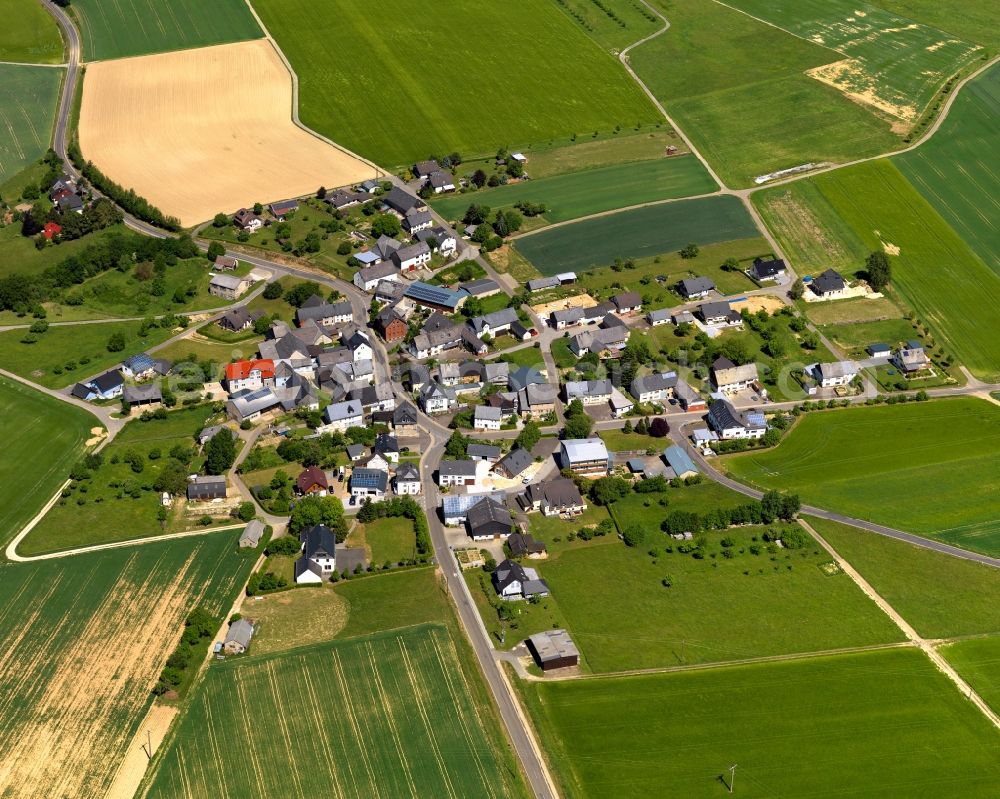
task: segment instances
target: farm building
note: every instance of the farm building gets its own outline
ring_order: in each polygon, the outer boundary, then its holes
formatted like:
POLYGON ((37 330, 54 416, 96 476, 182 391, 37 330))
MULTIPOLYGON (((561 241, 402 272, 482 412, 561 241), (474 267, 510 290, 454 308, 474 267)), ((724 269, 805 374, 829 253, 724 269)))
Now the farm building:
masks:
POLYGON ((587 476, 602 476, 607 474, 610 468, 609 455, 604 441, 598 438, 588 439, 568 439, 560 442, 560 458, 562 466, 587 476))
POLYGON ((462 291, 456 291, 443 287, 436 286, 420 281, 415 281, 406 289, 405 296, 421 306, 447 313, 456 313, 469 295, 462 291))
POLYGON ((566 630, 562 629, 555 629, 531 635, 527 640, 528 646, 540 668, 544 671, 575 666, 579 665, 579 652, 566 630))
POLYGON ((242 548, 252 548, 258 546, 265 532, 266 527, 262 521, 258 519, 252 519, 246 526, 241 534, 238 545, 242 548))
POLYGON ((187 499, 194 501, 208 501, 225 498, 228 494, 225 476, 198 476, 187 485, 187 499))
POLYGON ((146 385, 126 386, 123 390, 123 399, 132 407, 162 403, 162 395, 160 385, 156 383, 144 384, 146 385))
POLYGON ((231 624, 224 639, 222 649, 228 655, 244 654, 248 648, 254 632, 253 623, 246 619, 239 619, 231 624))
POLYGON ((697 412, 707 410, 707 404, 697 391, 684 381, 678 381, 674 389, 674 394, 683 409, 688 412, 697 412))
POLYGON ((698 470, 692 459, 684 449, 676 445, 674 445, 664 450, 663 457, 667 464, 673 471, 676 476, 682 479, 697 474, 698 470))

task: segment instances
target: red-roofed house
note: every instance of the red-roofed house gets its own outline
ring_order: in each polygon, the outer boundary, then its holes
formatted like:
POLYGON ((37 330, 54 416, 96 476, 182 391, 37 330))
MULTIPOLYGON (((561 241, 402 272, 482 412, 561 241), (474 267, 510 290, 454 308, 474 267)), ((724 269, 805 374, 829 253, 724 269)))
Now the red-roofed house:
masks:
POLYGON ((317 467, 313 466, 307 468, 297 477, 296 484, 296 489, 300 495, 307 495, 312 494, 325 495, 329 486, 325 472, 317 467))
POLYGON ((274 362, 270 359, 240 360, 226 365, 226 386, 229 393, 233 393, 245 389, 254 390, 269 386, 273 386, 275 374, 274 362))
POLYGON ((46 223, 43 229, 43 234, 46 239, 50 241, 58 234, 61 232, 61 226, 57 223, 51 221, 46 223))

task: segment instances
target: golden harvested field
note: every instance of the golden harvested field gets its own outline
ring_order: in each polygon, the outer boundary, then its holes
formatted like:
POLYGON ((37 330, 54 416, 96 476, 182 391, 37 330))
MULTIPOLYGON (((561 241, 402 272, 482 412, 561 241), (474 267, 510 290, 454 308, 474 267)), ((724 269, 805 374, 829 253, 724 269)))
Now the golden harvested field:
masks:
POLYGON ((166 213, 178 217, 186 227, 205 220, 220 211, 231 212, 243 206, 313 193, 319 186, 338 187, 376 176, 374 168, 297 127, 292 120, 292 79, 269 41, 260 40, 149 56, 93 63, 87 67, 79 129, 82 153, 112 179, 142 195, 166 213))

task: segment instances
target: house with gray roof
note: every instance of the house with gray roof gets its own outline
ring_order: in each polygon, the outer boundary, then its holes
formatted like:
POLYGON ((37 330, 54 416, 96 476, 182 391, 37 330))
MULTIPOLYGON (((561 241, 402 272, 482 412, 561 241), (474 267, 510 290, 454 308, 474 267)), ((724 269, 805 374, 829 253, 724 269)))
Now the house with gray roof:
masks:
POLYGON ((417 495, 421 493, 421 481, 419 469, 413 464, 409 462, 403 462, 396 470, 393 480, 394 490, 397 495, 417 495))
POLYGON ((752 386, 758 379, 757 367, 755 363, 751 363, 738 366, 724 357, 718 357, 711 367, 712 380, 719 392, 728 393, 734 393, 752 386))
POLYGON ((480 461, 486 461, 492 463, 496 462, 502 456, 502 450, 499 446, 474 443, 467 444, 467 454, 470 459, 480 461))
POLYGON ((300 326, 308 320, 322 326, 330 326, 347 323, 353 321, 353 309, 349 300, 345 300, 334 303, 327 302, 317 295, 313 295, 302 304, 296 311, 296 318, 300 326))
POLYGON ((816 277, 809 283, 809 287, 813 294, 824 299, 841 296, 846 292, 847 284, 841 275, 833 269, 828 269, 816 277))
POLYGON ((296 583, 319 583, 329 579, 336 568, 336 537, 326 524, 318 524, 299 534, 303 545, 302 555, 295 563, 294 574, 296 583))
POLYGON ((495 280, 488 278, 480 278, 463 283, 459 285, 459 289, 467 292, 470 296, 481 297, 490 296, 501 292, 501 287, 495 280))
POLYGON ((411 235, 434 226, 434 220, 430 210, 421 210, 411 209, 405 216, 403 220, 403 226, 411 235))
POLYGON ((442 487, 457 486, 471 486, 476 484, 477 469, 476 462, 470 459, 461 460, 442 460, 439 465, 438 472, 438 485, 442 487))
POLYGON ((399 279, 399 273, 396 266, 393 263, 386 261, 360 269, 354 274, 353 283, 359 288, 367 292, 371 292, 379 285, 380 281, 387 280, 395 281, 399 279))
POLYGON ((390 260, 400 272, 407 272, 417 270, 431 261, 431 252, 427 243, 418 241, 417 243, 402 247, 390 255, 390 260))
POLYGON ((610 399, 613 387, 611 379, 596 379, 598 380, 572 381, 565 383, 564 388, 565 398, 568 403, 578 399, 585 405, 593 405, 607 403, 610 399))
POLYGON ((641 310, 642 301, 641 296, 638 292, 632 291, 617 294, 611 297, 611 301, 614 305, 617 313, 624 314, 630 314, 635 313, 641 310))
POLYGON ((582 323, 584 319, 584 310, 578 306, 554 311, 550 315, 551 324, 555 329, 560 330, 582 323))
POLYGON ((676 372, 672 371, 634 377, 630 387, 630 392, 635 399, 641 403, 654 402, 664 402, 672 398, 678 381, 676 372))
POLYGON ((678 285, 678 290, 682 297, 690 300, 703 298, 716 289, 714 282, 705 277, 695 277, 681 280, 678 285))
POLYGON ((741 314, 732 308, 728 301, 718 301, 700 304, 697 310, 699 315, 706 325, 742 326, 743 322, 741 314))
POLYGON ((500 408, 484 405, 477 405, 474 410, 473 423, 473 429, 478 430, 500 430, 502 425, 502 416, 500 408))
POLYGON ((510 512, 502 502, 492 497, 488 497, 468 510, 466 520, 469 536, 474 540, 504 539, 512 533, 514 528, 510 512))
POLYGON ((620 325, 591 331, 587 330, 571 337, 569 346, 574 355, 579 358, 591 352, 601 354, 608 351, 623 349, 627 342, 629 334, 628 328, 620 325))
POLYGON ((497 474, 508 479, 514 479, 518 477, 534 462, 529 452, 519 447, 513 449, 505 456, 493 466, 493 471, 497 474))
POLYGON ((652 326, 657 326, 668 323, 672 317, 672 310, 664 308, 651 311, 646 314, 646 321, 652 326))
POLYGON ((199 476, 189 482, 186 491, 188 501, 209 501, 217 499, 224 499, 227 495, 227 485, 225 476, 199 476))
POLYGON ((763 437, 767 428, 762 414, 751 412, 743 412, 735 408, 727 399, 716 399, 709 408, 707 419, 710 426, 722 440, 741 439, 755 439, 763 437))
POLYGON ((123 399, 132 407, 162 403, 162 395, 159 383, 154 383, 132 386, 125 386, 123 390, 123 399))
POLYGON ((546 516, 555 516, 563 514, 577 515, 587 509, 587 505, 580 492, 573 480, 563 477, 558 477, 541 483, 534 483, 529 485, 524 495, 519 499, 519 503, 527 511, 539 511, 546 516))
POLYGON ((250 282, 249 278, 230 275, 216 274, 210 279, 209 286, 209 290, 210 294, 227 299, 234 300, 244 293, 250 287, 250 282))
POLYGON ((242 548, 253 548, 258 546, 265 532, 266 528, 264 522, 258 519, 252 519, 246 526, 241 534, 238 545, 242 548))
POLYGON ((492 581, 497 594, 501 599, 510 600, 528 599, 535 596, 544 597, 549 596, 549 588, 546 582, 538 577, 537 572, 533 569, 523 566, 515 561, 507 559, 498 564, 492 576, 492 581))
POLYGON ((516 309, 508 307, 482 316, 473 317, 468 323, 473 331, 478 336, 489 335, 494 337, 508 331, 513 323, 517 321, 518 317, 516 309))
POLYGON ((252 622, 247 619, 241 618, 231 624, 224 639, 222 647, 223 651, 228 655, 244 654, 248 648, 254 632, 254 628, 252 622))

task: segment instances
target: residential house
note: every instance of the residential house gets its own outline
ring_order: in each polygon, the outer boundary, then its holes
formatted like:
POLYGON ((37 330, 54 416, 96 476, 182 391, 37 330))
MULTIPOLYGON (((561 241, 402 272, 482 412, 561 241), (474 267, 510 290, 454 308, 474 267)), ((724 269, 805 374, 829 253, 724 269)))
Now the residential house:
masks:
POLYGON ((547 557, 547 550, 544 542, 538 541, 529 534, 516 532, 510 534, 506 541, 508 547, 513 558, 543 559, 547 557))
POLYGON ((381 303, 391 304, 405 321, 414 309, 413 304, 405 299, 406 285, 399 281, 395 273, 392 279, 383 279, 378 282, 374 290, 375 299, 381 303))
POLYGON ((474 443, 467 444, 467 456, 474 461, 483 461, 493 463, 500 459, 503 450, 499 446, 474 443))
POLYGON ((755 411, 740 412, 728 400, 717 399, 710 406, 708 412, 708 421, 711 428, 717 432, 720 438, 724 440, 737 439, 757 439, 763 437, 767 429, 764 415, 755 411))
POLYGON ((482 298, 500 293, 502 290, 500 285, 494 280, 490 278, 479 278, 460 284, 459 289, 464 291, 471 296, 482 298))
POLYGON ((813 294, 824 299, 842 296, 846 293, 847 285, 842 276, 833 269, 828 269, 822 273, 810 282, 809 287, 813 294))
POLYGON ((669 309, 658 309, 648 312, 646 315, 646 320, 650 326, 658 326, 670 322, 672 318, 672 311, 669 309))
POLYGON ((741 314, 731 308, 728 301, 707 302, 698 306, 698 314, 706 325, 742 326, 743 322, 741 314))
POLYGON ((347 398, 348 400, 360 402, 363 413, 368 414, 395 410, 395 397, 390 383, 381 382, 374 385, 364 386, 351 390, 347 398))
POLYGON ((477 469, 475 461, 468 459, 463 460, 442 460, 439 465, 438 474, 438 485, 442 487, 457 486, 471 486, 476 484, 477 469))
POLYGON ((370 195, 376 193, 380 188, 379 182, 372 179, 368 179, 361 183, 360 186, 361 191, 370 195))
POLYGON ((466 326, 446 320, 446 327, 432 327, 426 323, 419 334, 415 336, 410 345, 410 351, 417 358, 421 360, 438 355, 443 352, 459 346, 463 341, 463 336, 466 330, 466 326))
POLYGON ((388 486, 389 475, 386 470, 369 467, 354 468, 351 473, 350 480, 350 491, 352 496, 361 499, 365 498, 380 499, 384 497, 388 486))
POLYGON ((154 377, 156 372, 153 358, 144 352, 125 359, 121 366, 121 371, 124 376, 139 382, 154 377))
POLYGON ((374 242, 373 249, 383 261, 387 261, 391 258, 392 254, 399 250, 403 246, 401 242, 393 238, 383 234, 374 242))
POLYGON ((352 427, 364 427, 362 404, 358 401, 352 400, 341 402, 332 403, 325 408, 322 416, 324 424, 317 428, 317 432, 331 432, 336 431, 343 432, 352 427))
POLYGON ((583 323, 584 315, 584 308, 574 306, 574 307, 553 311, 550 315, 551 324, 555 329, 560 330, 583 323))
POLYGON ((921 342, 915 340, 911 340, 897 350, 893 356, 892 363, 900 369, 904 374, 911 374, 928 368, 932 365, 921 342))
POLYGON ((81 197, 76 194, 68 194, 60 198, 56 203, 61 213, 73 213, 82 214, 84 209, 84 203, 81 197))
POLYGON ((124 380, 121 374, 117 369, 113 369, 86 383, 81 383, 74 387, 73 396, 88 400, 100 399, 107 400, 122 397, 124 388, 124 380))
POLYGON ((416 408, 409 402, 403 401, 392 411, 392 426, 398 435, 403 434, 409 434, 416 431, 418 426, 418 413, 416 408))
POLYGON ((197 441, 200 446, 204 446, 212 438, 221 431, 226 430, 234 440, 239 437, 236 431, 221 425, 214 425, 203 428, 197 437, 197 441))
POLYGON ((725 393, 734 393, 753 386, 759 380, 756 363, 751 363, 738 366, 731 361, 724 357, 718 357, 711 367, 712 381, 719 391, 725 393))
POLYGON ((493 472, 507 479, 517 479, 533 462, 532 457, 528 451, 519 447, 516 447, 494 465, 493 472))
POLYGON ((617 387, 613 387, 609 401, 613 418, 620 418, 633 410, 635 406, 633 401, 620 391, 617 387))
POLYGON ((784 279, 787 273, 787 268, 785 262, 781 259, 771 259, 767 260, 757 257, 748 271, 750 276, 755 280, 759 282, 770 281, 780 281, 784 279))
POLYGON ((210 501, 218 499, 224 499, 227 495, 226 477, 222 476, 198 476, 188 483, 186 492, 188 501, 210 501))
POLYGON ((706 298, 710 292, 716 289, 715 283, 705 277, 696 277, 681 280, 678 286, 678 289, 681 296, 689 300, 706 298))
POLYGON ((456 526, 464 524, 469 510, 480 502, 491 497, 502 504, 506 502, 505 492, 497 490, 478 494, 450 494, 442 497, 442 514, 445 525, 456 526))
POLYGON ((394 490, 397 495, 402 495, 406 496, 419 495, 421 492, 421 480, 419 470, 415 465, 409 462, 404 462, 397 468, 394 478, 394 490))
POLYGON ((250 209, 244 208, 240 208, 234 215, 233 222, 235 226, 247 232, 252 233, 259 231, 263 226, 263 220, 250 209))
POLYGON ((439 170, 429 174, 426 184, 436 194, 455 191, 456 189, 453 176, 449 173, 443 170, 439 170))
POLYGON ((567 382, 564 386, 565 399, 567 403, 579 399, 583 405, 594 405, 606 403, 610 400, 613 388, 611 379, 597 379, 599 380, 575 381, 567 382))
POLYGON ((629 390, 635 399, 641 403, 655 402, 664 403, 673 398, 675 389, 679 379, 674 371, 634 377, 629 390))
POLYGON ((258 546, 266 530, 264 522, 258 519, 252 519, 245 527, 239 539, 239 544, 240 548, 254 548, 258 546))
POLYGON ((429 210, 419 211, 415 209, 411 209, 406 215, 403 220, 403 228, 413 236, 418 232, 430 229, 434 226, 434 218, 429 210))
POLYGON ((406 213, 412 209, 422 210, 427 207, 425 201, 394 185, 388 192, 379 197, 384 206, 397 214, 400 218, 405 217, 406 213))
POLYGON ((329 488, 329 482, 326 473, 321 469, 315 466, 310 466, 302 471, 296 479, 296 490, 299 495, 314 495, 325 496, 329 488))
POLYGON ((380 453, 375 452, 362 459, 357 462, 357 467, 371 469, 383 472, 388 475, 390 465, 388 459, 380 453))
POLYGON ((514 528, 510 512, 502 502, 492 497, 488 497, 468 510, 466 521, 469 536, 474 540, 504 539, 512 533, 514 528))
POLYGON ((330 578, 336 568, 336 538, 332 531, 324 523, 312 527, 300 534, 300 539, 303 543, 303 549, 301 557, 295 562, 294 575, 296 583, 320 583, 330 578))
POLYGON ((641 310, 642 300, 640 294, 634 291, 629 291, 612 296, 610 301, 614 304, 617 313, 626 315, 636 313, 641 310))
POLYGON ((481 405, 477 405, 474 410, 473 427, 476 430, 500 430, 502 425, 502 416, 500 408, 481 405))
POLYGON ((150 384, 131 386, 125 386, 123 390, 123 400, 133 407, 156 404, 162 402, 162 395, 159 383, 150 383, 150 384))
POLYGON ((226 390, 231 394, 244 390, 254 391, 267 386, 274 386, 275 368, 274 361, 270 359, 239 360, 225 366, 225 378, 226 390))
POLYGON ((544 597, 549 596, 549 589, 547 583, 539 578, 535 570, 523 566, 515 561, 508 559, 501 562, 497 567, 492 576, 492 581, 497 594, 501 599, 510 600, 528 599, 535 596, 544 597))
POLYGON ((339 189, 326 195, 325 202, 337 211, 365 202, 370 198, 366 193, 349 191, 339 189))
POLYGON ((404 272, 415 271, 431 261, 431 254, 429 246, 424 242, 417 242, 417 243, 403 247, 393 253, 390 257, 391 261, 400 272, 404 272))
POLYGON ((684 381, 678 381, 674 389, 674 395, 680 404, 683 410, 687 412, 699 412, 707 409, 707 405, 705 401, 697 391, 684 381))
POLYGON ((293 199, 287 199, 270 204, 269 209, 271 213, 277 220, 282 221, 289 215, 297 211, 299 206, 297 200, 293 199))
POLYGON ((352 280, 354 284, 363 291, 370 292, 374 290, 382 280, 396 281, 399 277, 398 270, 394 264, 387 262, 382 262, 374 265, 362 268, 355 272, 352 280))
POLYGON ((425 413, 429 415, 448 411, 457 404, 453 393, 441 386, 435 382, 428 382, 420 389, 418 399, 421 407, 425 413))
POLYGON ((468 323, 474 333, 478 336, 488 335, 494 337, 508 331, 513 323, 519 321, 516 309, 508 307, 485 315, 473 317, 468 323))
POLYGON ((246 292, 250 285, 249 279, 244 277, 240 277, 233 275, 225 275, 217 274, 212 277, 209 283, 209 291, 212 295, 227 299, 234 300, 246 292))
POLYGON ((438 161, 434 159, 429 160, 419 161, 413 165, 412 172, 416 178, 427 179, 432 173, 442 170, 438 161))
POLYGON ((540 511, 544 516, 573 515, 581 513, 587 509, 587 505, 573 480, 563 477, 558 477, 542 483, 530 484, 519 502, 525 510, 531 510, 540 511))
POLYGON ((594 305, 583 308, 583 312, 582 323, 589 325, 603 323, 607 317, 615 312, 616 306, 608 300, 594 305))
POLYGON ((529 419, 538 420, 555 411, 555 403, 558 391, 558 387, 545 383, 530 383, 525 387, 517 392, 519 413, 522 419, 529 419))
POLYGON ((859 372, 859 366, 854 361, 840 361, 831 363, 816 363, 813 368, 813 375, 821 387, 831 387, 849 385, 857 376, 859 372))
POLYGON ((224 313, 222 317, 217 321, 218 326, 223 329, 232 332, 241 332, 249 329, 265 314, 259 310, 249 311, 245 305, 232 309, 224 313))
POLYGON ((379 455, 389 463, 396 464, 399 462, 400 450, 398 439, 393 435, 386 433, 381 433, 376 436, 375 443, 373 447, 373 453, 379 455))
POLYGON ((584 331, 570 338, 569 348, 577 358, 582 357, 590 352, 601 354, 609 351, 622 349, 627 342, 629 334, 628 327, 617 326, 590 331, 584 331))
POLYGON ((348 299, 334 303, 327 302, 317 295, 312 295, 296 311, 296 320, 301 327, 306 321, 311 321, 320 326, 332 326, 352 322, 354 318, 352 305, 348 299))
POLYGON ((479 364, 483 367, 482 378, 482 382, 491 385, 497 385, 504 386, 508 385, 510 373, 510 364, 504 361, 499 362, 480 364, 480 362, 472 362, 479 364))
POLYGON ((222 646, 222 651, 227 655, 234 655, 243 654, 247 651, 254 633, 254 628, 252 622, 247 619, 241 618, 231 623, 224 639, 222 646))
POLYGON ((560 442, 560 459, 562 467, 570 469, 582 475, 589 476, 602 476, 607 474, 610 469, 609 454, 604 441, 599 438, 595 437, 587 439, 567 439, 560 442))
POLYGON ((432 252, 438 252, 444 256, 449 257, 457 251, 457 241, 455 235, 441 225, 430 228, 417 231, 414 236, 418 241, 425 242, 430 248, 432 252))

